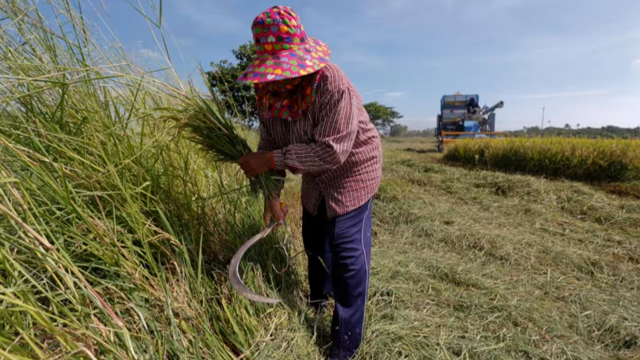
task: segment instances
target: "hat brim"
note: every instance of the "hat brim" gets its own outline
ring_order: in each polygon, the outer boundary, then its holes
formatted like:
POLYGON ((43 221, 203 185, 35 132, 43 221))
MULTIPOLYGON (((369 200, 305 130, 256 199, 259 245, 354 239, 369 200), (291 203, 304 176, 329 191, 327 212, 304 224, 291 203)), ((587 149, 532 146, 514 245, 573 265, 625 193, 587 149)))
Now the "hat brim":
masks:
MULTIPOLYGON (((305 44, 279 45, 281 47, 288 46, 288 49, 284 49, 268 53, 261 56, 257 56, 253 63, 249 65, 236 81, 244 83, 257 83, 281 80, 299 77, 317 72, 329 63, 331 54, 329 47, 322 42, 311 37, 307 37, 307 41, 305 44)), ((278 46, 266 44, 267 49, 278 46)))

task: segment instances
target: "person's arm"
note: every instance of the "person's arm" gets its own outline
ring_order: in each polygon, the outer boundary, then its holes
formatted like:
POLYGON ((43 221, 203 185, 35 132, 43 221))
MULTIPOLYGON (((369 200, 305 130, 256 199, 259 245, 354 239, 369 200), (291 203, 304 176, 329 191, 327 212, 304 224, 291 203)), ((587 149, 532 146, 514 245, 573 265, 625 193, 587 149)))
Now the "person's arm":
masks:
POLYGON ((354 95, 348 87, 344 86, 334 90, 319 104, 322 118, 314 130, 315 142, 310 144, 293 144, 283 149, 273 151, 275 170, 289 170, 295 173, 314 173, 327 171, 335 168, 344 163, 352 149, 358 129, 358 120, 356 116, 356 103, 358 97, 354 95))
MULTIPOLYGON (((269 129, 260 121, 259 127, 260 139, 258 146, 258 152, 267 152, 276 150, 271 137, 269 133, 269 129)), ((286 176, 286 172, 283 168, 282 170, 274 170, 278 179, 278 183, 279 185, 277 190, 278 198, 284 186, 286 176)))
MULTIPOLYGON (((274 170, 277 177, 278 186, 275 197, 265 198, 264 210, 263 214, 265 225, 270 226, 273 217, 278 223, 284 221, 288 213, 288 207, 281 202, 280 197, 282 191, 284 187, 286 175, 286 171, 282 170, 274 170)), ((270 134, 268 127, 261 120, 259 126, 260 140, 258 146, 258 152, 272 152, 276 147, 270 134)))

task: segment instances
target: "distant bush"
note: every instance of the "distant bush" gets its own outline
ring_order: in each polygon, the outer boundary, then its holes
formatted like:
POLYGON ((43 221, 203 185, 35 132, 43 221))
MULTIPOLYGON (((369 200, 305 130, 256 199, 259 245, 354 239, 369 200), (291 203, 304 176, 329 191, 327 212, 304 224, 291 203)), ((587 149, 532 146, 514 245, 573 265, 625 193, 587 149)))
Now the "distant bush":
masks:
POLYGON ((395 124, 390 127, 390 131, 389 135, 393 137, 399 137, 406 136, 406 135, 408 131, 408 127, 405 125, 399 124, 395 124))
POLYGON ((617 182, 633 180, 640 180, 640 141, 636 140, 552 138, 514 138, 498 140, 465 140, 457 142, 450 147, 444 157, 445 161, 462 164, 467 166, 569 179, 574 180, 598 182, 617 182))

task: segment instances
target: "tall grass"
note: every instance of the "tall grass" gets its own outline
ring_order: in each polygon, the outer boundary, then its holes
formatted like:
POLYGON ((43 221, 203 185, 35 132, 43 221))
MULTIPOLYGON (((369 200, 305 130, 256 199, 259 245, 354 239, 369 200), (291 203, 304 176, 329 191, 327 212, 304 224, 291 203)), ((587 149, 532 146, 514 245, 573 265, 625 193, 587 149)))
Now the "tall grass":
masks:
MULTIPOLYGON (((215 166, 192 142, 187 141, 168 124, 157 120, 161 113, 179 108, 194 91, 180 82, 170 68, 164 80, 136 66, 118 44, 86 23, 83 12, 88 12, 87 2, 0 0, 0 181, 0 357, 9 359, 78 357, 95 359, 178 358, 232 359, 248 353, 269 319, 262 309, 241 301, 227 289, 223 270, 240 242, 260 229, 260 206, 235 168, 224 165, 215 166)), ((273 264, 283 267, 284 252, 266 251, 253 259, 269 270, 273 264)), ((247 283, 268 292, 259 280, 260 267, 247 272, 247 283)))
POLYGON ((534 138, 512 138, 514 139, 460 141, 450 147, 444 157, 445 161, 462 164, 466 166, 538 175, 582 181, 607 182, 614 182, 640 180, 640 141, 634 140, 604 139, 534 138))

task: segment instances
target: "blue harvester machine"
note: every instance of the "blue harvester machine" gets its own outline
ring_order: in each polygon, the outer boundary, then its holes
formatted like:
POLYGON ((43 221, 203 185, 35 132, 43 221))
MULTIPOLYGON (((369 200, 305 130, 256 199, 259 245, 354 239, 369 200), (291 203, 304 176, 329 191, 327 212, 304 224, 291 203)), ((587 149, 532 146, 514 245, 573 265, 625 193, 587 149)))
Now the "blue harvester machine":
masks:
POLYGON ((503 133, 495 132, 495 125, 496 117, 495 110, 504 107, 504 102, 500 101, 492 107, 478 107, 479 95, 463 95, 458 93, 454 95, 446 95, 441 98, 441 111, 437 118, 436 136, 438 140, 437 151, 442 152, 445 144, 453 142, 459 139, 470 138, 493 138, 503 133))

